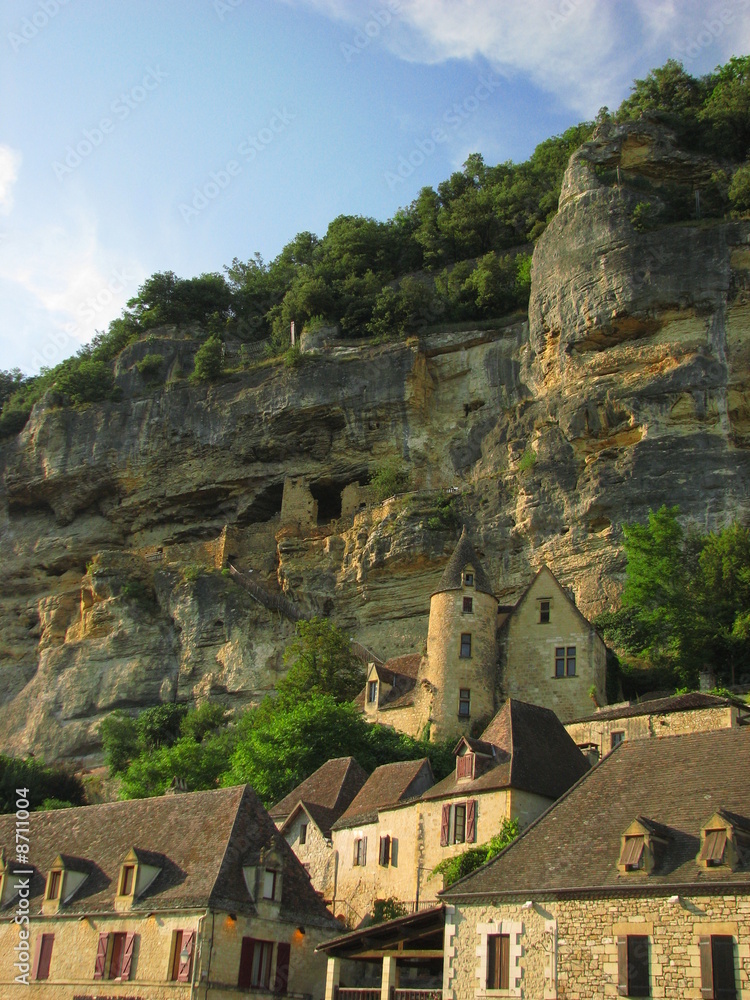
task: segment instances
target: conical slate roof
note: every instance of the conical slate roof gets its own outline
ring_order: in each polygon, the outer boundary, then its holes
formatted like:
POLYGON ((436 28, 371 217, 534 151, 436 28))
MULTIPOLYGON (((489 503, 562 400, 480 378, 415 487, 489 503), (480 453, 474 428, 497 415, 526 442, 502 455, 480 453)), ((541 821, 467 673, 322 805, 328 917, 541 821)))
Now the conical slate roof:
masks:
POLYGON ((445 569, 438 588, 433 592, 435 594, 462 588, 462 575, 465 567, 470 564, 474 573, 474 590, 495 596, 492 586, 468 537, 465 526, 464 526, 460 539, 445 569))

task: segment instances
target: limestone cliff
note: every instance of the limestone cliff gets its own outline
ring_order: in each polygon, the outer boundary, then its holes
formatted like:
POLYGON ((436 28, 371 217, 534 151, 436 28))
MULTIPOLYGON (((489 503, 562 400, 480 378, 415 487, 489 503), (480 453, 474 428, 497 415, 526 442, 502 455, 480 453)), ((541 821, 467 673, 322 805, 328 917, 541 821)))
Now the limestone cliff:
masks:
POLYGON ((502 603, 512 600, 546 561, 589 615, 616 601, 622 578, 621 525, 664 503, 679 504, 685 517, 708 529, 749 513, 750 444, 750 222, 697 220, 636 231, 631 220, 643 195, 626 179, 649 178, 652 202, 658 206, 660 181, 705 184, 712 165, 677 149, 669 133, 647 123, 602 130, 571 159, 556 216, 535 248, 529 316, 483 331, 437 334, 394 345, 344 346, 305 356, 298 367, 261 363, 208 388, 192 386, 177 374, 190 370, 196 342, 171 329, 126 349, 116 363, 120 400, 73 409, 51 396, 36 407, 25 430, 1 450, 3 575, 0 590, 0 732, 5 751, 80 757, 96 751, 98 722, 110 709, 212 695, 233 706, 251 703, 275 686, 292 622, 265 607, 220 571, 229 559, 269 592, 284 593, 306 613, 328 613, 362 643, 384 657, 423 648, 429 596, 459 532, 438 517, 435 490, 450 490, 458 520, 466 522, 502 603), (412 492, 375 506, 363 484, 385 461, 401 460, 410 473, 412 492), (162 353, 170 375, 161 389, 146 388, 134 366, 146 353, 162 353))

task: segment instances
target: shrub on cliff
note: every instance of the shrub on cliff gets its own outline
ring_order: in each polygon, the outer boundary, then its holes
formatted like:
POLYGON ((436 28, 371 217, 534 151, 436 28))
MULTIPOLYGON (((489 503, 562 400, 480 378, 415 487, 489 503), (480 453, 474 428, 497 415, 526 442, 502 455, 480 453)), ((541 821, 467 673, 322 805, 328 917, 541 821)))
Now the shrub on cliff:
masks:
POLYGON ((750 163, 746 163, 739 167, 733 176, 729 188, 729 199, 732 206, 735 210, 742 212, 750 210, 750 163))
POLYGON ((193 372, 191 377, 192 381, 211 381, 217 379, 223 371, 223 363, 224 351, 222 342, 215 336, 210 336, 201 346, 196 353, 193 372))
POLYGON ((114 387, 114 378, 110 365, 106 362, 87 357, 76 359, 56 376, 56 388, 66 394, 74 405, 83 403, 100 401, 111 395, 114 387))

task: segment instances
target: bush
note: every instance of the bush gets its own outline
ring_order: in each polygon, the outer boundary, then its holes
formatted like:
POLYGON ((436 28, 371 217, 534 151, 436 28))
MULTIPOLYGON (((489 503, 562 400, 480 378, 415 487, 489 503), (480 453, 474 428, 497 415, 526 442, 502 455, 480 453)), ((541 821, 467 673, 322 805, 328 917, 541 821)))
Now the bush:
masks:
POLYGON ((372 924, 377 924, 403 916, 407 914, 406 906, 394 897, 389 897, 385 899, 376 899, 374 903, 372 914, 372 924))
POLYGON ((163 375, 162 371, 164 360, 163 356, 159 354, 147 354, 142 360, 136 363, 136 368, 143 379, 148 385, 162 381, 163 375))
POLYGON ((196 353, 193 373, 191 377, 192 381, 209 381, 217 379, 221 375, 223 368, 223 345, 217 336, 210 336, 201 346, 196 353))
POLYGON ((750 210, 750 163, 746 163, 739 167, 732 178, 729 188, 729 199, 731 204, 734 209, 741 212, 750 210))
POLYGON ((643 232, 655 227, 657 223, 658 210, 652 202, 641 201, 636 204, 630 220, 634 229, 639 232, 643 232))
POLYGON ((112 392, 114 385, 114 379, 110 366, 107 362, 86 358, 72 364, 69 368, 59 374, 56 380, 56 387, 62 392, 68 395, 74 405, 90 402, 95 402, 107 398, 112 392))
POLYGON ((389 460, 376 471, 370 482, 376 502, 381 502, 392 496, 406 491, 409 486, 409 474, 402 464, 394 460, 389 460))
POLYGON ((532 470, 536 464, 537 458, 536 452, 532 449, 527 449, 522 456, 518 466, 518 470, 521 474, 532 470))

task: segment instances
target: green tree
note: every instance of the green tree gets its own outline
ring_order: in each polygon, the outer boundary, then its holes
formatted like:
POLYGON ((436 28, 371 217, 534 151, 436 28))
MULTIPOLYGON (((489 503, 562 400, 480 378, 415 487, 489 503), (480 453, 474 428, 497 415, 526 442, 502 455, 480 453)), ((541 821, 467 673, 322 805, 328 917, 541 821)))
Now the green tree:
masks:
POLYGON ((216 788, 227 768, 234 744, 234 733, 227 731, 205 735, 200 743, 191 736, 184 736, 167 745, 162 745, 153 750, 141 753, 122 774, 120 794, 124 798, 140 798, 164 794, 175 777, 184 781, 189 791, 216 788))
POLYGON ((331 695, 338 701, 350 701, 362 688, 365 678, 363 665, 352 653, 350 640, 346 634, 328 619, 316 617, 308 621, 297 622, 295 637, 285 649, 284 662, 288 668, 287 674, 277 685, 278 701, 289 705, 312 695, 331 695))
POLYGON ((729 199, 732 207, 741 212, 750 210, 750 163, 745 163, 738 168, 734 174, 729 186, 729 199))
POLYGON ((85 804, 85 792, 82 782, 68 768, 58 765, 48 765, 40 758, 16 758, 0 754, 0 813, 12 813, 16 811, 18 798, 17 789, 25 789, 30 810, 41 809, 46 801, 55 800, 60 807, 85 804))
POLYGON ((99 401, 110 395, 114 386, 114 378, 110 365, 106 362, 84 357, 80 361, 76 359, 60 372, 56 380, 56 387, 62 392, 68 395, 73 404, 99 401))
POLYGON ((211 381, 216 379, 221 375, 223 368, 223 344, 217 336, 211 336, 201 345, 195 355, 194 368, 191 378, 195 381, 211 381))
POLYGON ((140 750, 147 753, 165 747, 171 746, 180 736, 183 723, 188 713, 188 708, 184 704, 166 703, 142 711, 137 717, 136 726, 140 750))
POLYGON ((99 729, 99 733, 102 743, 105 759, 111 773, 116 775, 125 771, 132 760, 138 756, 141 750, 138 730, 135 718, 122 710, 115 710, 103 720, 99 729))

